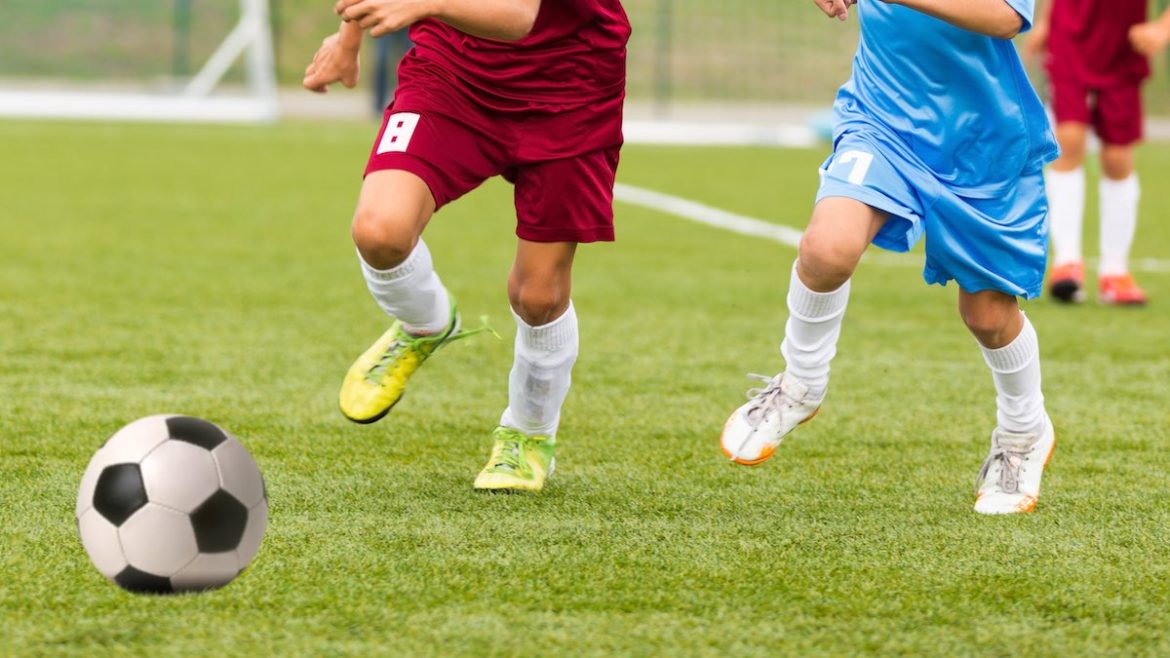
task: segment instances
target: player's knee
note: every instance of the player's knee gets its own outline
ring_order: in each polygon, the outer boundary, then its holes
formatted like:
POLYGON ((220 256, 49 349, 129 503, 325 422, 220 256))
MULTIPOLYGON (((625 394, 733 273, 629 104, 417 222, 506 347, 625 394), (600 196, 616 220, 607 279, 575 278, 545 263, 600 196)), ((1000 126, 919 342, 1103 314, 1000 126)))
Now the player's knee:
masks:
POLYGON ((800 270, 803 280, 815 289, 834 290, 851 277, 856 266, 859 255, 853 247, 838 240, 810 231, 802 237, 799 249, 800 270))
POLYGON ((1077 134, 1063 134, 1060 143, 1060 155, 1053 164, 1053 168, 1058 171, 1068 171, 1082 166, 1084 162, 1086 151, 1085 139, 1083 135, 1077 134))
POLYGON ((1060 155, 1056 161, 1054 161, 1053 166, 1057 171, 1066 171, 1078 168, 1084 165, 1086 149, 1083 144, 1074 143, 1073 145, 1066 147, 1062 145, 1060 155))
POLYGON ((560 316, 569 305, 569 292, 560 286, 548 281, 536 281, 513 278, 509 283, 509 299, 513 309, 529 326, 539 326, 548 323, 560 316))
POLYGON ((376 208, 359 206, 355 213, 351 227, 351 234, 355 244, 365 260, 372 266, 379 269, 387 269, 404 262, 416 245, 418 237, 412 227, 414 223, 403 217, 397 217, 394 212, 376 208))
POLYGON ((1003 336, 1014 327, 1013 321, 1018 312, 1017 307, 994 304, 967 304, 960 307, 960 314, 964 323, 972 334, 984 345, 998 345, 1004 343, 1003 336))
POLYGON ((1132 149, 1117 147, 1103 149, 1101 158, 1102 172, 1105 177, 1114 180, 1121 180, 1129 177, 1133 172, 1135 167, 1132 149))

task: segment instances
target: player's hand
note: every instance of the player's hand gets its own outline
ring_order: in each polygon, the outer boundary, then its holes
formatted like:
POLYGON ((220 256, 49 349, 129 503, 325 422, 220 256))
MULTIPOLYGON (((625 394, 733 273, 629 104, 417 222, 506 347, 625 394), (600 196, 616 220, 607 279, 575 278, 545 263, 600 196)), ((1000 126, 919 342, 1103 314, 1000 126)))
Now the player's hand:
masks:
POLYGON ((431 14, 431 7, 428 0, 337 0, 334 11, 345 20, 358 22, 362 29, 369 30, 370 36, 377 37, 403 29, 431 14))
POLYGON ((842 21, 848 19, 848 7, 852 5, 856 4, 857 0, 814 0, 814 2, 825 14, 831 18, 837 18, 842 21))
POLYGON ((1025 55, 1031 58, 1039 58, 1043 56, 1048 47, 1049 27, 1047 23, 1035 23, 1033 28, 1024 39, 1023 48, 1025 55))
POLYGON ((338 82, 351 89, 357 84, 359 76, 359 59, 357 50, 347 49, 340 44, 340 34, 334 34, 324 40, 305 72, 302 84, 305 88, 318 93, 326 93, 328 85, 338 82))
POLYGON ((1134 25, 1129 32, 1129 41, 1134 49, 1147 57, 1155 55, 1162 51, 1170 41, 1170 28, 1159 22, 1154 21, 1134 25))

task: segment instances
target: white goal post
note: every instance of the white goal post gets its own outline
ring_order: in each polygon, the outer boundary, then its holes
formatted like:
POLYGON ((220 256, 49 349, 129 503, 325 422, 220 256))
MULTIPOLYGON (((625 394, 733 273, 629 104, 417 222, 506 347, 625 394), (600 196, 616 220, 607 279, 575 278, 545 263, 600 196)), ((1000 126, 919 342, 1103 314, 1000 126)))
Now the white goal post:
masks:
POLYGON ((165 92, 151 93, 112 89, 50 88, 40 84, 21 89, 11 82, 0 86, 0 117, 131 120, 189 122, 270 122, 279 118, 272 33, 267 0, 240 0, 240 17, 235 26, 198 72, 181 88, 165 92), (246 84, 242 89, 216 93, 217 86, 234 63, 242 57, 246 84))

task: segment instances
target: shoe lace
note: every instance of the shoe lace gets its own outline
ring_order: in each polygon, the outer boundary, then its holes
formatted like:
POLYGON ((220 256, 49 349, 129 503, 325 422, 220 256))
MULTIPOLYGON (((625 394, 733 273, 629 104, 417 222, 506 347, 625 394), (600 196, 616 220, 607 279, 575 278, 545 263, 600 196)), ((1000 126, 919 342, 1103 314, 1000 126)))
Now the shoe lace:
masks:
POLYGON ((1028 448, 1018 448, 996 445, 991 451, 982 466, 976 480, 976 493, 988 477, 993 466, 998 463, 1000 467, 997 488, 1004 493, 1017 493, 1019 489, 1020 472, 1028 454, 1028 448))
POLYGON ((390 343, 367 372, 366 377, 367 381, 376 384, 390 367, 396 362, 404 350, 411 349, 422 351, 425 345, 436 344, 432 352, 450 343, 483 333, 489 333, 499 340, 501 335, 489 324, 488 315, 480 316, 480 326, 470 329, 461 329, 457 332, 449 334, 413 335, 401 328, 397 333, 394 340, 390 343))
POLYGON ((524 454, 527 443, 527 438, 518 432, 504 430, 497 433, 497 437, 499 449, 497 456, 492 466, 493 470, 504 468, 513 472, 522 471, 527 465, 524 454))
POLYGON ((441 346, 460 340, 484 333, 489 333, 498 340, 502 340, 501 336, 491 325, 487 315, 483 315, 479 317, 480 325, 474 328, 462 328, 457 332, 446 337, 442 342, 441 346))
POLYGON ((784 398, 788 397, 787 392, 782 388, 782 377, 770 377, 755 373, 749 373, 748 378, 761 381, 766 386, 752 388, 747 391, 746 396, 752 402, 745 413, 749 424, 755 428, 766 419, 769 413, 780 408, 783 403, 784 398))

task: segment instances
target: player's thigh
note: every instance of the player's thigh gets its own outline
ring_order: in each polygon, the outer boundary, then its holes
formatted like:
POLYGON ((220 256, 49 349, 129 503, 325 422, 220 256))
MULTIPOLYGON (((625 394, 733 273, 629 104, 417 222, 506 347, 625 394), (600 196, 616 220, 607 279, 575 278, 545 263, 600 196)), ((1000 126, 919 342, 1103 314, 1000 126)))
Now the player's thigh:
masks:
POLYGON ((614 240, 613 190, 619 159, 619 148, 613 147, 562 159, 516 166, 504 174, 514 183, 517 218, 516 235, 523 240, 540 243, 566 242, 581 243, 614 240))
POLYGON ((870 243, 889 217, 888 213, 855 199, 842 196, 829 196, 817 202, 799 246, 800 257, 804 265, 814 267, 819 264, 823 267, 853 269, 870 243))
POLYGON ((819 172, 821 181, 812 218, 801 251, 840 242, 857 259, 871 242, 883 248, 898 251, 907 251, 921 236, 921 219, 928 194, 924 191, 930 180, 921 174, 918 165, 901 156, 884 136, 849 133, 837 140, 834 152, 823 164, 819 172))
MULTIPOLYGON (((441 113, 402 111, 393 105, 386 110, 383 122, 370 154, 365 171, 367 179, 376 172, 387 171, 406 172, 421 180, 430 194, 432 209, 437 210, 482 184, 484 180, 502 172, 505 153, 504 146, 494 135, 471 129, 466 124, 441 113)), ((452 108, 452 112, 482 113, 481 109, 469 105, 464 108, 452 108)), ((412 195, 399 203, 415 202, 412 195)), ((393 208, 394 199, 387 199, 393 208)))
POLYGON ((1094 120, 1094 128, 1104 144, 1119 146, 1130 146, 1140 141, 1143 136, 1143 114, 1140 85, 1135 83, 1104 88, 1098 91, 1094 120))
POLYGON ((401 169, 385 169, 371 172, 364 178, 353 220, 352 231, 355 243, 364 251, 391 248, 404 249, 409 253, 429 221, 435 210, 435 203, 429 188, 425 181, 413 172, 401 169))
POLYGON ((946 192, 941 194, 927 217, 925 278, 928 282, 944 284, 953 279, 964 290, 971 293, 987 290, 1030 299, 1040 295, 1046 266, 1048 245, 1047 202, 1042 171, 1038 169, 1021 175, 1015 185, 992 198, 969 198, 946 192))

